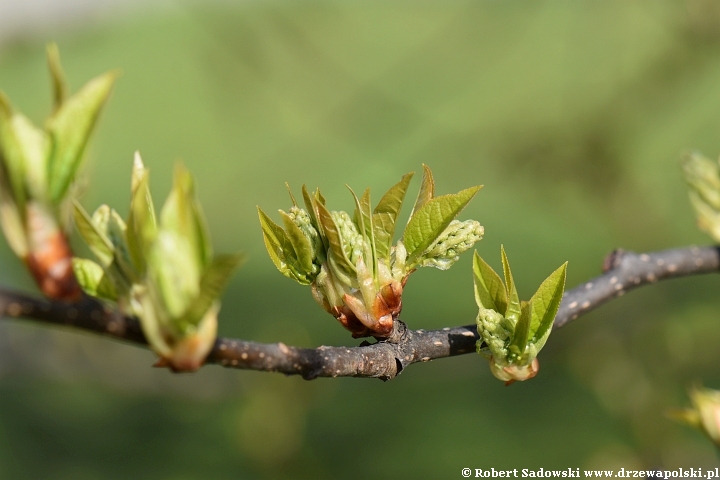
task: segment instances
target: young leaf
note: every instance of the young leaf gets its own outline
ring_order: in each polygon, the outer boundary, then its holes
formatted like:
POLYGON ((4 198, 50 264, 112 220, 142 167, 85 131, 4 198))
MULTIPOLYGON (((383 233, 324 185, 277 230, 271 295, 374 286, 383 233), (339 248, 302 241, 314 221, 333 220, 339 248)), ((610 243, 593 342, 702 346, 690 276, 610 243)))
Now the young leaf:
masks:
POLYGON ((410 218, 434 197, 434 192, 435 186, 433 176, 431 170, 427 165, 423 164, 423 176, 420 189, 415 203, 410 218))
POLYGON ((516 323, 521 313, 521 308, 516 287, 512 275, 507 257, 503 246, 501 246, 501 255, 506 288, 508 293, 508 306, 505 315, 506 318, 512 319, 513 323, 516 323))
POLYGON ((27 257, 29 248, 26 232, 23 224, 23 220, 16 204, 10 193, 7 183, 7 179, 0 175, 0 225, 11 249, 18 257, 23 259, 27 257))
POLYGON ((401 209, 413 173, 408 173, 402 177, 402 179, 385 193, 376 207, 373 212, 373 227, 376 244, 377 259, 389 260, 390 256, 390 251, 395 230, 397 218, 401 209))
POLYGON ((308 239, 303 233, 301 229, 294 223, 288 214, 281 210, 280 213, 285 227, 285 231, 294 251, 299 264, 303 272, 308 273, 312 271, 313 265, 313 247, 308 239))
POLYGON ((147 255, 147 272, 148 284, 157 301, 169 318, 174 319, 181 318, 198 294, 200 281, 202 273, 200 267, 193 257, 193 248, 190 241, 181 234, 174 230, 161 228, 158 233, 157 239, 152 245, 147 255))
POLYGON ((357 226, 359 231, 369 242, 373 237, 373 227, 370 196, 370 189, 367 187, 362 196, 363 197, 358 198, 353 190, 347 185, 346 186, 350 191, 354 199, 356 208, 354 214, 353 220, 357 226))
POLYGON ((355 267, 350 261, 345 253, 342 245, 342 241, 339 230, 330 213, 327 209, 324 204, 317 201, 316 203, 319 223, 321 225, 329 244, 329 248, 333 253, 335 258, 339 265, 348 272, 355 272, 355 267))
POLYGON ((60 61, 59 50, 56 44, 54 42, 47 45, 47 60, 52 80, 54 104, 53 112, 56 112, 64 102, 68 94, 68 89, 64 73, 60 61))
POLYGON ((476 301, 479 307, 494 310, 504 315, 506 313, 508 301, 508 295, 506 289, 499 276, 475 251, 473 265, 475 292, 476 301))
POLYGON ((301 190, 306 209, 310 217, 312 223, 316 228, 324 246, 326 249, 330 247, 329 246, 327 239, 318 218, 319 216, 317 207, 315 199, 311 196, 307 190, 306 185, 303 185, 301 190))
MULTIPOLYGON (((138 167, 133 172, 133 189, 127 225, 127 239, 128 249, 136 269, 141 275, 145 272, 146 266, 145 255, 157 236, 157 225, 154 207, 149 187, 149 172, 143 168, 142 174, 136 174, 138 167)), ((139 155, 136 155, 136 168, 138 165, 139 155)))
POLYGON ((529 303, 524 301, 521 304, 521 312, 511 341, 509 345, 510 352, 514 353, 520 361, 524 353, 529 339, 532 313, 532 299, 529 303))
POLYGON ((408 253, 408 263, 413 263, 435 240, 446 229, 450 223, 470 201, 482 186, 476 186, 461 191, 456 194, 445 195, 431 199, 420 208, 411 218, 404 232, 403 240, 408 253))
POLYGON ((175 167, 173 183, 173 188, 165 203, 161 212, 161 225, 165 228, 169 228, 175 230, 191 242, 193 251, 199 264, 204 267, 212 259, 212 251, 206 224, 199 203, 196 198, 193 179, 191 173, 179 162, 175 167))
POLYGON ((9 101, 2 91, 0 91, 0 158, 3 174, 11 191, 11 195, 14 200, 23 219, 25 215, 25 202, 26 198, 25 185, 25 149, 22 143, 18 137, 13 124, 16 115, 12 110, 9 101))
POLYGON ((200 290, 197 298, 193 301, 184 315, 181 321, 193 325, 197 325, 203 318, 214 302, 216 302, 221 294, 235 269, 246 260, 244 254, 235 254, 233 255, 220 255, 214 258, 202 276, 200 284, 200 290))
POLYGON ((78 258, 73 258, 72 263, 73 269, 78 282, 85 293, 91 296, 113 301, 118 301, 118 296, 113 283, 109 280, 101 266, 91 260, 78 258))
POLYGON ((27 189, 27 193, 33 198, 42 200, 46 198, 47 194, 47 160, 49 145, 48 137, 43 131, 35 127, 29 119, 20 113, 13 115, 12 122, 12 127, 16 138, 22 150, 23 156, 23 172, 24 176, 23 181, 27 189))
POLYGON ((280 226, 276 224, 257 206, 263 234, 264 242, 269 255, 278 270, 286 276, 293 279, 297 280, 290 267, 290 264, 297 263, 293 247, 286 233, 280 226))
POLYGON ((78 232, 90 249, 97 257, 103 266, 106 267, 112 263, 114 255, 114 247, 109 238, 97 227, 83 207, 75 200, 74 205, 73 216, 78 232))
POLYGON ((110 210, 106 228, 107 236, 114 248, 114 261, 110 268, 106 268, 108 273, 114 281, 116 276, 122 279, 115 284, 125 286, 119 291, 125 291, 124 288, 129 289, 131 284, 136 282, 139 276, 134 268, 127 242, 127 227, 125 223, 118 213, 114 210, 110 210))
POLYGON ((70 185, 80 164, 84 150, 101 108, 109 95, 111 89, 117 75, 115 72, 109 72, 91 80, 78 92, 66 100, 49 119, 46 127, 51 137, 52 146, 49 164, 49 188, 51 201, 57 206, 65 195, 70 185))
POLYGON ((375 278, 377 271, 377 257, 374 233, 373 218, 371 210, 370 189, 367 188, 359 200, 352 189, 346 185, 352 195, 356 205, 354 217, 354 221, 365 241, 365 265, 371 269, 372 277, 375 278))
POLYGON ((297 207, 298 205, 296 200, 291 190, 290 186, 288 182, 285 182, 285 185, 289 195, 293 204, 293 206, 297 207))
POLYGON ((530 329, 532 339, 537 340, 542 340, 551 329, 561 301, 564 291, 566 276, 567 261, 544 280, 536 292, 531 299, 533 307, 532 316, 532 321, 530 329))

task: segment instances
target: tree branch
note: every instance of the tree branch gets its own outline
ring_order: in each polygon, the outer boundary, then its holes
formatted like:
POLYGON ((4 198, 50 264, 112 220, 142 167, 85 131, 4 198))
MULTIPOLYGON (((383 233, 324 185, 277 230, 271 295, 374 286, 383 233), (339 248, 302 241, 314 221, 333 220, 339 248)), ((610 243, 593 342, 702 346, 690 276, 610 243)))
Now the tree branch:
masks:
MULTIPOLYGON (((312 349, 287 346, 283 343, 267 344, 219 337, 206 362, 233 368, 279 372, 289 375, 299 374, 305 379, 346 376, 393 379, 409 364, 474 352, 476 342, 479 338, 475 325, 462 326, 429 331, 408 329, 403 322, 397 321, 391 338, 374 344, 363 342, 359 347, 320 347, 312 349)), ((559 328, 608 301, 638 287, 662 280, 684 276, 718 272, 720 268, 720 248, 715 246, 696 247, 689 247, 642 254, 617 250, 608 255, 603 266, 603 274, 566 292, 555 320, 554 328, 559 328)), ((74 304, 53 302, 6 290, 0 288, 0 316, 23 318, 80 329, 141 345, 148 345, 137 318, 124 316, 112 308, 90 298, 74 304)))

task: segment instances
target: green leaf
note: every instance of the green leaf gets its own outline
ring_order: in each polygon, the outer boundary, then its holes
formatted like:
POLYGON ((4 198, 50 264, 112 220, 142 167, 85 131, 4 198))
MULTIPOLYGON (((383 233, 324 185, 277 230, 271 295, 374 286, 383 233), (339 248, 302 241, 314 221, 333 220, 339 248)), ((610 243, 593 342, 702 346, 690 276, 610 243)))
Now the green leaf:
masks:
POLYGON ((391 248, 395 230, 397 218, 401 209, 413 173, 408 173, 402 177, 402 179, 385 193, 376 207, 373 212, 373 226, 376 245, 377 258, 389 261, 391 248))
POLYGON ((523 301, 521 304, 521 313, 517 322, 512 339, 509 345, 510 352, 516 355, 521 362, 529 338, 532 312, 532 301, 528 302, 523 301))
POLYGON ((229 255, 220 255, 214 258, 203 274, 200 284, 200 290, 197 298, 193 301, 184 315, 180 322, 196 325, 202 320, 206 313, 219 298, 236 268, 240 266, 245 260, 244 254, 231 254, 229 255))
POLYGON ((346 186, 352 195, 356 206, 354 213, 353 220, 361 234, 367 240, 373 239, 372 219, 370 195, 370 189, 368 188, 365 190, 361 198, 358 198, 350 186, 346 184, 346 186))
POLYGON ((188 238, 173 230, 168 230, 161 228, 156 239, 147 255, 147 272, 148 284, 155 297, 162 305, 162 311, 166 312, 169 319, 177 319, 181 318, 199 292, 202 273, 200 266, 193 257, 192 245, 188 238))
POLYGON ((313 266, 313 247, 308 238, 303 233, 301 229, 296 225, 288 214, 281 210, 280 213, 285 227, 285 231, 294 251, 295 257, 298 261, 298 263, 304 273, 308 273, 312 272, 313 266))
POLYGON ((145 169, 139 154, 136 151, 132 177, 132 195, 126 233, 129 252, 136 270, 142 276, 146 270, 146 255, 157 236, 157 225, 154 207, 149 187, 149 171, 145 169))
POLYGON ((112 243, 102 230, 97 227, 83 207, 75 200, 74 205, 73 216, 78 232, 92 252, 96 255, 102 266, 107 267, 112 263, 114 255, 114 247, 112 243))
POLYGON ((508 299, 507 291, 499 276, 475 251, 473 262, 473 267, 476 303, 482 308, 494 310, 504 315, 507 309, 508 299))
POLYGON ((175 166, 172 190, 165 203, 161 212, 161 228, 174 230, 188 239, 199 265, 203 268, 212 260, 212 248, 205 219, 199 202, 196 195, 193 178, 189 170, 180 163, 175 166))
POLYGON ((343 249, 341 236, 339 230, 330 213, 322 202, 316 201, 319 224, 320 224, 329 244, 329 250, 332 251, 335 258, 341 268, 345 269, 347 273, 355 272, 355 267, 347 257, 343 249))
POLYGON ((24 259, 27 257, 29 249, 28 240, 22 217, 14 200, 11 195, 7 184, 7 180, 4 176, 0 175, 0 225, 11 249, 19 258, 24 259))
POLYGON ((135 270, 127 242, 127 227, 124 221, 115 210, 111 210, 108 220, 107 229, 107 236, 114 247, 114 265, 119 271, 125 285, 127 287, 139 280, 139 276, 135 270))
POLYGON ((25 218, 25 203, 26 199, 25 182, 25 173, 26 155, 24 146, 18 137, 14 125, 14 121, 15 115, 5 94, 0 91, 0 164, 3 176, 7 179, 7 183, 11 190, 11 195, 23 219, 25 218))
POLYGON ((64 102, 68 94, 68 89, 64 73, 61 65, 59 51, 56 43, 53 42, 48 44, 46 49, 48 66, 50 71, 52 81, 54 105, 53 112, 57 111, 64 102))
POLYGON ((532 317, 532 321, 530 330, 533 343, 544 342, 551 329, 561 302, 565 287, 567 263, 566 261, 562 266, 555 270, 550 276, 545 279, 531 299, 533 306, 532 317))
POLYGON ((118 301, 118 296, 114 286, 105 273, 103 269, 99 264, 87 259, 73 258, 72 263, 73 269, 78 282, 85 293, 91 296, 113 301, 118 301))
POLYGON ((515 286, 510 267, 504 248, 501 244, 501 255, 506 288, 508 293, 508 306, 505 314, 503 315, 507 318, 512 320, 513 324, 517 322, 521 313, 521 309, 517 291, 515 286))
POLYGON ((411 219, 415 212, 420 210, 427 202, 434 198, 435 185, 432 173, 430 169, 427 165, 423 164, 423 175, 420 189, 411 214, 411 219))
POLYGON ((32 197, 39 200, 43 200, 47 198, 47 159, 49 146, 49 142, 45 132, 35 127, 29 119, 21 114, 14 114, 12 120, 12 128, 22 150, 23 160, 23 171, 24 177, 22 180, 27 190, 26 192, 32 197))
POLYGON ((62 200, 74 178, 90 135, 98 117, 101 108, 109 95, 113 84, 117 76, 116 72, 108 72, 91 80, 78 92, 66 100, 48 120, 46 128, 51 138, 52 145, 48 168, 49 189, 51 201, 56 205, 62 200))
POLYGON ((374 234, 373 217, 371 210, 370 189, 368 188, 364 191, 363 196, 359 199, 350 187, 346 185, 353 197, 356 207, 354 215, 354 222, 358 228, 358 230, 364 238, 366 247, 365 249, 364 262, 367 268, 371 269, 373 279, 377 274, 377 258, 375 240, 374 234))
POLYGON ((285 185, 289 195, 293 204, 293 206, 297 207, 298 205, 296 200, 291 190, 290 186, 288 182, 285 182, 285 185))
POLYGON ((476 186, 461 191, 456 194, 445 195, 431 199, 420 208, 411 218, 404 232, 403 241, 408 252, 408 263, 411 264, 437 239, 453 220, 475 195, 482 186, 476 186))
POLYGON ((263 235, 264 242, 269 255, 276 267, 282 274, 299 282, 304 283, 297 276, 290 265, 296 265, 300 262, 295 257, 295 251, 292 244, 285 231, 278 225, 257 206, 263 235))
MULTIPOLYGON (((91 220, 96 229, 108 238, 108 228, 110 220, 111 214, 111 210, 109 206, 105 204, 102 204, 95 210, 91 216, 91 220)), ((73 204, 77 203, 75 200, 73 204)))
POLYGON ((326 237, 318 218, 318 210, 316 205, 317 203, 313 197, 309 193, 304 183, 301 190, 306 209, 311 219, 311 222, 318 232, 322 242, 325 249, 330 248, 326 237))
POLYGON ((321 193, 319 188, 317 188, 314 195, 316 201, 324 206, 326 205, 326 201, 324 197, 321 193))

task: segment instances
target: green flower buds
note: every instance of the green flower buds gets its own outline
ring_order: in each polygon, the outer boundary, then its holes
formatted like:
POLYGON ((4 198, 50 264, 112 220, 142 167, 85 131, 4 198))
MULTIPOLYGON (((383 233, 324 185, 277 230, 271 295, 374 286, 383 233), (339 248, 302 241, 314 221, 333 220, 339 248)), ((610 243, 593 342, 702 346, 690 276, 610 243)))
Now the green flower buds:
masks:
POLYGON ((0 225, 13 252, 24 261, 43 293, 51 299, 74 301, 80 298, 81 291, 75 279, 71 265, 72 252, 67 241, 65 219, 75 177, 82 162, 84 151, 101 109, 109 95, 116 76, 112 71, 90 80, 77 94, 69 96, 56 45, 50 44, 47 51, 49 66, 53 83, 54 107, 43 128, 38 128, 26 117, 12 108, 5 94, 0 91, 0 225))
POLYGON ((430 247, 421 266, 433 266, 442 270, 447 270, 459 259, 459 255, 470 248, 481 239, 484 233, 484 229, 476 220, 469 220, 462 222, 453 220, 444 232, 430 247))
POLYGON ((720 391, 699 387, 695 387, 689 393, 693 408, 675 411, 669 413, 672 418, 701 430, 710 440, 714 442, 716 446, 720 447, 720 391))
POLYGON ((419 267, 430 266, 447 270, 457 259, 460 254, 482 238, 484 228, 474 220, 459 222, 454 219, 482 186, 473 187, 454 194, 435 197, 432 173, 426 165, 420 192, 401 240, 392 245, 398 217, 412 174, 407 174, 382 197, 376 207, 372 210, 369 188, 359 197, 350 189, 356 208, 352 216, 346 212, 327 210, 325 199, 318 189, 311 195, 303 185, 302 191, 304 208, 299 207, 294 197, 290 194, 293 205, 288 213, 280 210, 283 226, 276 224, 258 207, 264 242, 271 260, 282 274, 304 285, 310 285, 314 299, 356 337, 371 336, 383 339, 392 333, 394 323, 402 308, 402 292, 408 276, 419 267))
POLYGON ((564 292, 567 263, 563 264, 544 281, 529 301, 519 301, 518 295, 504 248, 501 248, 501 253, 505 283, 500 278, 498 274, 475 252, 473 269, 476 301, 479 308, 477 323, 478 332, 481 338, 477 343, 477 352, 490 360, 490 369, 494 376, 509 385, 515 381, 522 381, 532 378, 538 373, 539 365, 536 357, 547 341, 564 292))
POLYGON ((124 222, 116 211, 103 204, 91 217, 75 202, 74 217, 78 230, 98 261, 73 258, 73 267, 82 288, 89 295, 117 303, 122 312, 137 316, 150 346, 161 357, 158 366, 168 366, 176 371, 195 371, 202 365, 216 338, 218 312, 220 308, 219 296, 234 270, 242 261, 241 254, 214 256, 201 207, 195 195, 192 177, 182 165, 177 166, 172 190, 163 207, 157 222, 148 183, 149 177, 140 157, 136 153, 132 178, 132 195, 129 218, 124 222))
POLYGON ((685 179, 689 187, 689 196, 697 215, 699 228, 708 233, 716 242, 720 242, 720 165, 706 158, 697 152, 685 156, 682 163, 685 179))

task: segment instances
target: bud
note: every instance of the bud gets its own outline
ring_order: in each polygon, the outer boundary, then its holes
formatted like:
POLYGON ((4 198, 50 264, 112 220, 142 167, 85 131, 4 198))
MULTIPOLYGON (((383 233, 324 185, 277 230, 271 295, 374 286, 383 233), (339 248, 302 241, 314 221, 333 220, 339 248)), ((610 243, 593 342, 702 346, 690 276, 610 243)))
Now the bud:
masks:
POLYGON ((459 255, 482 237, 483 229, 477 221, 460 222, 453 220, 481 187, 474 187, 452 195, 434 198, 434 182, 429 168, 424 167, 423 185, 402 240, 392 245, 396 223, 412 174, 406 175, 383 196, 375 208, 371 210, 370 193, 368 188, 360 198, 350 189, 356 208, 352 216, 345 211, 329 211, 319 190, 311 195, 303 185, 302 190, 306 211, 298 207, 292 194, 293 206, 288 214, 282 212, 285 229, 274 223, 262 210, 258 209, 265 243, 270 258, 282 274, 303 284, 310 284, 313 297, 322 308, 333 315, 354 337, 373 336, 386 339, 392 332, 394 323, 402 310, 402 294, 408 275, 423 265, 447 269, 457 260, 459 255))
POLYGON ((110 72, 90 80, 78 93, 68 97, 64 76, 59 61, 57 46, 48 45, 48 58, 55 100, 53 111, 40 130, 26 117, 13 109, 4 93, 0 92, 0 190, 0 225, 14 253, 24 261, 40 289, 48 298, 66 301, 80 300, 81 291, 74 276, 72 265, 72 254, 66 235, 67 227, 63 212, 68 208, 73 184, 83 158, 84 151, 101 109, 110 92, 117 74, 110 72))
POLYGON ((694 153, 685 156, 682 162, 684 176, 689 188, 689 194, 691 202, 696 212, 699 227, 706 232, 716 241, 720 241, 720 165, 704 157, 700 154, 694 153))
POLYGON ((75 261, 75 267, 82 286, 88 295, 115 300, 122 311, 139 318, 143 331, 152 349, 161 357, 158 366, 167 366, 176 371, 195 371, 201 366, 215 341, 220 303, 218 298, 233 271, 243 259, 240 255, 213 255, 201 208, 195 196, 193 181, 188 171, 180 165, 176 168, 173 188, 161 211, 160 222, 156 222, 148 185, 148 172, 136 153, 132 181, 133 198, 128 222, 122 221, 115 211, 103 206, 90 218, 77 204, 75 217, 79 232, 98 259, 99 265, 87 260, 75 261))
POLYGON ((718 446, 720 446, 720 391, 701 387, 694 387, 689 393, 693 408, 682 410, 669 412, 669 415, 674 419, 692 426, 700 430, 704 433, 718 446))
POLYGON ((481 338, 477 343, 477 352, 487 358, 490 363, 490 369, 494 376, 509 385, 515 381, 523 381, 534 377, 539 369, 539 363, 536 357, 547 340, 563 294, 566 274, 566 263, 545 279, 529 302, 519 301, 518 295, 504 248, 500 247, 505 279, 504 283, 491 267, 475 252, 473 269, 476 301, 480 310, 476 321, 479 334, 481 338))

